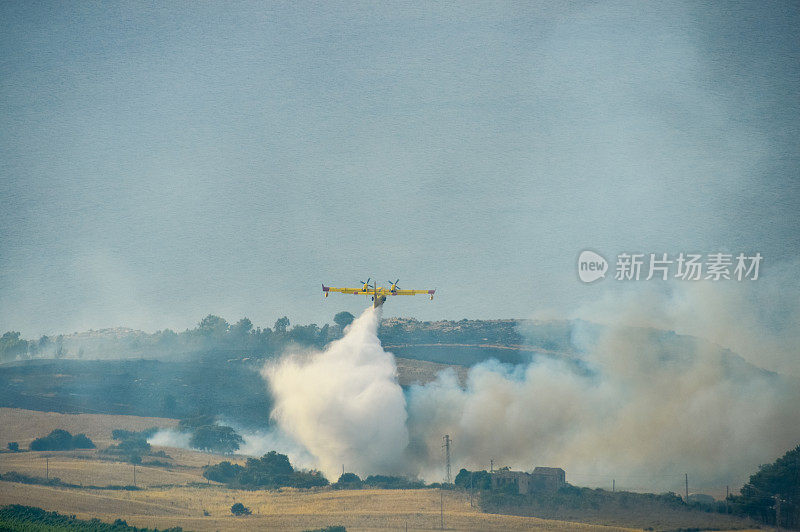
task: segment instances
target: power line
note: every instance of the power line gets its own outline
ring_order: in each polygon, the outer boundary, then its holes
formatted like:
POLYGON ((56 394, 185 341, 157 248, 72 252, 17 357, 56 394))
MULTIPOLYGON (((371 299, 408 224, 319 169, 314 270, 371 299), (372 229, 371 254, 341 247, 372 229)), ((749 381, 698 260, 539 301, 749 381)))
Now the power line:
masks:
POLYGON ((451 484, 451 463, 450 446, 452 442, 448 434, 443 437, 444 442, 443 447, 445 450, 445 466, 446 470, 445 481, 447 484, 451 484))

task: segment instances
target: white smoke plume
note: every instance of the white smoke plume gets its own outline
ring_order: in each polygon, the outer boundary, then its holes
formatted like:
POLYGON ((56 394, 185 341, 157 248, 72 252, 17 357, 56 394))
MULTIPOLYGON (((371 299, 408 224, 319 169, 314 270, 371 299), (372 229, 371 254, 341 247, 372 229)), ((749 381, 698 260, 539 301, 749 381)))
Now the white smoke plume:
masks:
POLYGON ((369 308, 348 327, 344 337, 331 343, 321 352, 291 354, 265 367, 262 373, 267 380, 275 402, 272 416, 282 431, 303 445, 309 453, 317 459, 319 468, 331 479, 336 479, 343 465, 350 471, 362 474, 379 472, 390 474, 404 471, 404 454, 408 441, 406 405, 404 395, 397 379, 397 369, 393 356, 382 349, 377 334, 380 310, 369 308))
POLYGON ((172 447, 179 448, 190 449, 191 434, 171 429, 161 429, 147 439, 147 443, 154 446, 172 447))

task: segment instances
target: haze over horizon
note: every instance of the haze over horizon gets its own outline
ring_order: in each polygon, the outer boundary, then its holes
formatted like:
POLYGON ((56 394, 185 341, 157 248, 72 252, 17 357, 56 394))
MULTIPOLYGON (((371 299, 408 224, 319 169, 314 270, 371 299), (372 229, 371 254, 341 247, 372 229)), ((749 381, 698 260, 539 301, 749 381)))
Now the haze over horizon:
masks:
POLYGON ((437 299, 413 298, 388 302, 384 315, 413 316, 424 320, 578 315, 599 301, 617 301, 629 291, 657 292, 667 302, 687 290, 717 301, 738 290, 756 298, 753 326, 778 320, 786 346, 798 329, 768 295, 798 302, 800 235, 798 41, 800 7, 789 2, 718 5, 702 3, 490 3, 419 7, 412 4, 162 4, 7 2, 0 5, 0 198, 0 331, 19 330, 26 337, 119 326, 145 330, 190 328, 208 313, 269 325, 285 314, 295 323, 327 323, 338 310, 361 313, 363 298, 321 297, 320 283, 346 287, 366 278, 399 279, 403 288, 437 288, 437 299), (615 283, 611 278, 588 286, 577 280, 575 260, 582 249, 595 249, 611 260, 619 252, 759 252, 765 257, 760 285, 739 288, 721 282, 707 287, 615 283))

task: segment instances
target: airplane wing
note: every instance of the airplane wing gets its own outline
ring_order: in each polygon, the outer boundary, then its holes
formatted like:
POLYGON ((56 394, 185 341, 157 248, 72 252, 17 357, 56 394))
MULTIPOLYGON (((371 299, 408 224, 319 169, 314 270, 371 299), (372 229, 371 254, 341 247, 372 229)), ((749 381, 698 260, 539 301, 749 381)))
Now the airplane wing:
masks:
POLYGON ((322 287, 323 292, 337 292, 346 294, 363 295, 369 295, 373 293, 373 290, 365 291, 360 288, 344 288, 328 287, 323 284, 322 287))
POLYGON ((424 294, 432 296, 435 292, 435 290, 418 290, 410 289, 406 290, 398 289, 392 292, 388 290, 386 291, 386 295, 417 295, 424 294))
POLYGON ((366 290, 362 288, 353 288, 345 287, 341 288, 333 287, 329 287, 322 284, 322 289, 326 296, 326 298, 329 292, 334 292, 357 295, 375 295, 376 293, 383 296, 406 295, 429 295, 432 300, 435 290, 422 290, 412 289, 404 290, 398 289, 393 291, 389 288, 381 287, 373 288, 366 290))

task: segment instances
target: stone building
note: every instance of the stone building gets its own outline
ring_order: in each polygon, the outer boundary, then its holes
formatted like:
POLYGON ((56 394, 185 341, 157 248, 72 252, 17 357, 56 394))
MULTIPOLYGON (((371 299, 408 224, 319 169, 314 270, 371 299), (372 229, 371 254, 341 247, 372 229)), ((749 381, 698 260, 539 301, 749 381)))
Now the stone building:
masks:
POLYGON ((566 484, 565 479, 565 472, 562 468, 542 467, 536 467, 532 472, 512 471, 508 468, 504 468, 496 471, 491 474, 491 482, 493 490, 502 489, 507 489, 513 485, 519 494, 527 494, 537 492, 554 492, 566 484))

